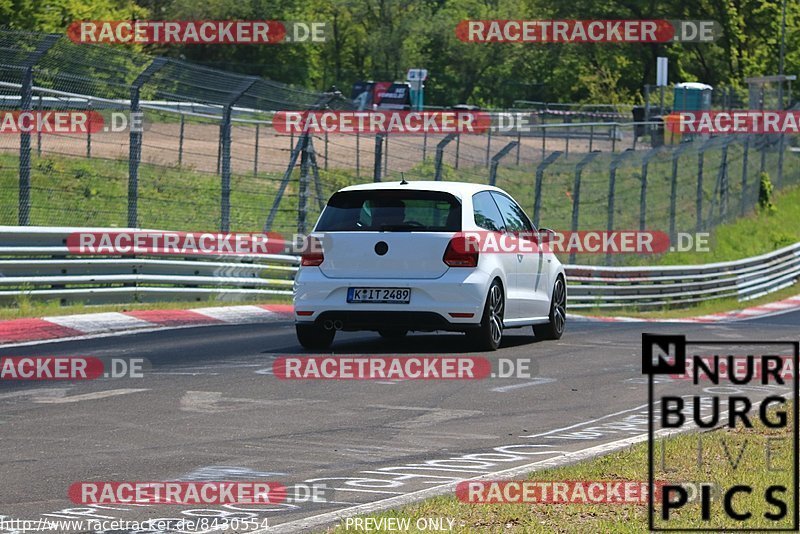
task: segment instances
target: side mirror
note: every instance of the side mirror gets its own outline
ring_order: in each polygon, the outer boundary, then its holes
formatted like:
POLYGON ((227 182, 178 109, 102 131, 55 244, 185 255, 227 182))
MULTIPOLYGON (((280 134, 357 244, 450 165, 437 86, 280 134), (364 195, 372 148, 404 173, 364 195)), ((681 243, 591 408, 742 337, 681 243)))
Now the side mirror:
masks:
POLYGON ((546 243, 552 240, 556 233, 554 230, 547 228, 541 228, 538 230, 539 234, 539 239, 540 243, 546 243))

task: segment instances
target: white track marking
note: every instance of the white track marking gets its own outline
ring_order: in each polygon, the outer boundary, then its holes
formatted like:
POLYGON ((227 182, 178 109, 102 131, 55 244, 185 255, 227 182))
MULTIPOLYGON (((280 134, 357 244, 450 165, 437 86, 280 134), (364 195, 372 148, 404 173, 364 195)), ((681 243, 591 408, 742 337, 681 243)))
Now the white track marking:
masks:
POLYGON ((154 327, 156 324, 121 313, 114 312, 80 315, 70 315, 50 317, 46 318, 46 321, 87 334, 92 334, 112 331, 129 330, 154 327))

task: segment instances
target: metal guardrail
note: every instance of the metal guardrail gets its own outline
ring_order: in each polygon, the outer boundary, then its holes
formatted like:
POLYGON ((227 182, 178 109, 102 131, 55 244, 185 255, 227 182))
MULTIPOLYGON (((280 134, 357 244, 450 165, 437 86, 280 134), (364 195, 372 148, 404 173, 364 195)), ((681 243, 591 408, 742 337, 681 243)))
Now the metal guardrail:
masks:
POLYGON ((573 309, 590 308, 648 308, 689 304, 720 298, 735 297, 740 301, 750 300, 792 285, 800 278, 800 242, 773 252, 741 260, 700 265, 645 267, 602 267, 571 265, 566 266, 570 305, 573 309))
POLYGON ((64 304, 79 302, 90 304, 113 302, 184 301, 202 301, 213 297, 217 300, 240 300, 268 295, 291 295, 291 285, 299 260, 296 256, 271 254, 242 255, 238 254, 181 256, 163 255, 151 256, 72 255, 66 245, 67 235, 77 232, 132 231, 140 229, 0 226, 0 303, 10 303, 22 297, 41 299, 58 299, 64 304))
MULTIPOLYGON (((130 231, 135 229, 0 226, 0 303, 9 303, 24 296, 31 298, 58 299, 63 303, 78 302, 88 303, 178 300, 239 300, 268 295, 290 295, 292 282, 299 260, 296 256, 268 254, 256 255, 149 256, 145 257, 71 255, 66 245, 67 235, 77 232, 130 231)), ((608 308, 651 308, 690 304, 719 298, 734 297, 741 301, 752 299, 792 285, 800 278, 800 243, 769 253, 741 260, 702 265, 639 267, 606 267, 566 265, 569 288, 569 307, 573 309, 608 308)))

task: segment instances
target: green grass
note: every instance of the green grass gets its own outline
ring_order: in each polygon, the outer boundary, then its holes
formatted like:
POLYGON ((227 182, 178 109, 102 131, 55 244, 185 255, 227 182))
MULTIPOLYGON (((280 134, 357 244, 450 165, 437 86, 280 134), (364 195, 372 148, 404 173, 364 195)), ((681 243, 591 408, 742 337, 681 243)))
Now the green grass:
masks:
POLYGON ((569 312, 579 315, 594 315, 605 316, 609 315, 651 319, 675 319, 695 317, 704 315, 734 311, 765 304, 800 295, 800 288, 797 284, 793 285, 755 299, 741 302, 736 298, 732 297, 706 301, 690 306, 667 308, 655 310, 644 310, 633 308, 616 308, 612 310, 604 309, 590 309, 572 310, 569 312))
MULTIPOLYGON (((718 226, 712 233, 708 251, 670 252, 657 257, 657 265, 680 265, 710 263, 734 260, 760 255, 796 243, 800 240, 800 187, 791 187, 776 194, 774 201, 776 209, 772 214, 752 211, 746 216, 718 226)), ((629 264, 638 265, 653 265, 652 261, 645 257, 630 259, 629 264)))
MULTIPOLYGON (((52 155, 37 156, 32 158, 32 225, 64 225, 125 226, 127 217, 128 161, 52 155)), ((214 230, 220 226, 220 177, 214 173, 199 172, 188 166, 181 168, 142 164, 139 173, 139 223, 141 227, 183 230, 214 230)), ((747 183, 742 194, 743 149, 740 142, 730 144, 727 161, 729 188, 728 211, 723 213, 714 188, 722 154, 719 147, 708 149, 704 157, 703 218, 711 224, 739 216, 739 199, 744 195, 748 212, 756 196, 760 156, 753 146, 749 149, 747 183)), ((231 229, 235 231, 254 231, 262 228, 282 177, 282 172, 232 175, 231 229)), ((585 155, 574 153, 557 159, 544 173, 540 225, 559 230, 570 230, 576 165, 585 155)), ((582 175, 579 229, 606 229, 608 221, 609 164, 621 154, 605 152, 597 155, 584 169, 582 175)), ((639 199, 644 151, 637 151, 625 157, 616 173, 614 229, 636 229, 639 225, 639 199)), ((647 184, 646 225, 650 230, 667 230, 669 226, 669 205, 672 159, 668 153, 661 153, 650 161, 647 184)), ((677 198, 677 231, 694 231, 696 224, 695 208, 699 153, 697 141, 679 159, 677 198)), ((17 224, 18 155, 0 153, 0 224, 17 224)), ((532 215, 536 165, 499 166, 496 185, 508 190, 532 215)), ((282 201, 274 227, 276 231, 291 232, 296 230, 298 168, 282 201)), ((371 180, 371 173, 366 170, 358 181, 353 169, 320 170, 323 200, 342 186, 371 180)), ((444 164, 443 179, 486 183, 489 170, 483 166, 455 168, 444 164)), ((800 155, 786 151, 784 164, 785 184, 800 183, 800 155)), ((435 171, 431 157, 404 173, 410 179, 434 179, 435 171)), ((768 152, 765 167, 775 181, 778 155, 768 152)), ((317 218, 318 210, 313 187, 307 226, 317 218)), ((584 262, 595 263, 603 258, 586 254, 579 259, 584 262)), ((384 180, 400 179, 400 173, 391 169, 384 180)), ((513 150, 506 160, 513 161, 513 150)))
MULTIPOLYGON (((800 188, 794 187, 800 180, 800 154, 786 151, 784 165, 784 190, 776 194, 776 213, 766 214, 753 213, 760 162, 759 152, 751 146, 748 153, 747 182, 742 188, 744 151, 740 142, 729 145, 727 161, 729 192, 727 212, 714 189, 721 160, 721 148, 710 148, 703 157, 704 179, 702 193, 704 227, 713 228, 709 252, 673 252, 657 256, 629 255, 614 258, 619 265, 666 265, 704 263, 733 260, 764 253, 800 240, 800 188), (741 198, 745 198, 745 216, 739 219, 741 198)), ((128 162, 124 161, 34 154, 32 158, 31 225, 126 227, 127 223, 128 162)), ((139 175, 139 226, 146 228, 207 231, 220 228, 220 176, 191 169, 141 164, 139 175)), ((231 231, 261 231, 283 176, 279 173, 261 173, 257 175, 232 175, 231 231)), ((585 155, 572 153, 557 160, 545 171, 542 189, 540 226, 563 230, 571 228, 576 165, 585 155)), ((603 229, 607 228, 609 166, 621 153, 600 153, 582 171, 579 229, 603 229)), ((616 172, 615 229, 638 229, 643 151, 627 155, 616 172)), ((648 230, 668 230, 672 157, 665 152, 654 157, 649 164, 645 216, 648 230)), ((676 230, 693 233, 697 225, 695 211, 699 154, 696 142, 679 158, 676 230)), ((0 224, 17 224, 19 163, 16 154, 0 154, 0 224)), ((531 215, 534 207, 535 165, 499 167, 497 185, 509 191, 531 215)), ((297 169, 286 191, 273 226, 274 231, 289 233, 297 231, 297 169)), ((737 309, 742 305, 733 299, 723 299, 684 309, 669 309, 652 312, 624 311, 648 317, 677 317, 737 309)), ((323 200, 340 188, 357 182, 353 170, 320 171, 323 200)), ((485 167, 455 169, 444 164, 443 179, 485 183, 489 172, 485 167)), ((433 179, 436 171, 431 157, 404 174, 411 180, 433 179)), ((307 223, 309 229, 320 212, 312 186, 307 223)), ((769 151, 765 163, 771 178, 776 179, 777 155, 769 151)), ((605 258, 601 255, 578 255, 577 263, 598 264, 605 258)), ((400 173, 391 170, 385 180, 399 179, 400 173)), ((765 299, 788 296, 788 290, 765 299)), ((370 180, 365 172, 360 181, 370 180)))
MULTIPOLYGON (((721 524, 727 528, 754 528, 772 526, 762 517, 764 512, 776 510, 763 501, 763 489, 776 483, 792 488, 791 471, 792 443, 791 436, 791 422, 788 429, 769 429, 756 420, 752 429, 738 428, 701 433, 688 433, 658 441, 655 448, 659 460, 656 464, 656 479, 671 482, 714 482, 727 489, 738 483, 753 485, 753 495, 738 495, 734 501, 739 510, 748 509, 755 518, 739 525, 729 520, 721 524), (787 470, 767 472, 764 446, 768 438, 779 438, 772 445, 774 467, 787 470), (697 437, 702 437, 704 462, 697 466, 697 437), (738 468, 734 469, 726 457, 725 445, 734 463, 740 450, 744 449, 738 468), (661 473, 660 452, 663 442, 666 471, 661 473)), ((412 527, 418 518, 431 517, 455 519, 454 532, 554 533, 596 533, 603 532, 638 533, 647 531, 647 506, 612 504, 474 504, 461 502, 453 496, 442 496, 393 510, 361 517, 384 518, 410 518, 412 527)), ((627 449, 574 465, 532 473, 525 479, 543 481, 648 481, 647 445, 643 443, 627 449)), ((706 526, 699 518, 699 504, 688 504, 677 513, 671 527, 698 528, 706 526)), ((712 520, 722 522, 721 504, 719 500, 713 503, 712 520)), ((328 532, 337 533, 368 531, 349 528, 343 522, 328 532)), ((790 511, 793 504, 788 494, 785 498, 790 511)), ((385 530, 370 530, 367 532, 389 532, 385 530)), ((788 421, 792 420, 790 407, 788 421)), ((420 532, 414 528, 407 532, 420 532)))
MULTIPOLYGON (((94 158, 90 159, 47 155, 40 157, 33 155, 31 172, 31 224, 38 226, 82 226, 127 227, 127 194, 129 170, 127 161, 94 158)), ((169 230, 215 231, 220 228, 220 179, 219 175, 196 171, 190 168, 164 167, 143 163, 139 169, 139 227, 169 230)), ((231 231, 260 231, 263 227, 277 191, 282 174, 260 173, 257 177, 233 174, 231 182, 231 231)), ((0 225, 16 225, 18 220, 18 187, 19 165, 17 155, 0 154, 0 225)), ((297 170, 286 191, 273 226, 273 231, 294 232, 297 228, 297 170)), ((321 172, 321 178, 326 185, 324 195, 331 195, 335 189, 351 182, 350 175, 338 171, 321 172)), ((309 201, 309 227, 318 215, 316 196, 309 201)))
POLYGON ((136 310, 165 309, 189 309, 201 307, 240 304, 291 304, 291 298, 278 295, 264 296, 235 303, 225 302, 212 298, 201 301, 187 302, 126 303, 122 304, 109 304, 97 305, 75 304, 61 306, 58 300, 43 301, 33 300, 29 298, 21 298, 12 306, 0 308, 0 320, 9 320, 23 318, 31 318, 88 313, 113 312, 120 312, 136 310))

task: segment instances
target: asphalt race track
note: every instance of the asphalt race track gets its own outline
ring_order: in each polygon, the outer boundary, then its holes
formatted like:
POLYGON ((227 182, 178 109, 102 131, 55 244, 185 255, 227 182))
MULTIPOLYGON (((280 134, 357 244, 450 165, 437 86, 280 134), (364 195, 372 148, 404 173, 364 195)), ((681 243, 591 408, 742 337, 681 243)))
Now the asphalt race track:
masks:
POLYGON ((2 349, 1 356, 96 356, 102 358, 146 358, 152 365, 143 378, 105 379, 77 382, 2 383, 0 391, 0 432, 2 436, 0 515, 10 518, 51 519, 108 518, 139 519, 213 516, 266 518, 275 531, 319 530, 336 522, 336 512, 379 501, 376 508, 443 491, 437 487, 461 479, 519 468, 537 462, 580 458, 572 453, 627 439, 636 441, 647 430, 645 377, 641 374, 641 332, 682 334, 701 340, 798 340, 800 312, 725 324, 606 323, 570 322, 562 341, 536 342, 528 330, 508 331, 500 351, 489 354, 471 353, 464 337, 456 334, 418 334, 390 343, 371 333, 339 334, 334 345, 335 355, 455 355, 486 356, 493 361, 531 359, 535 378, 438 381, 279 380, 270 372, 274 357, 306 353, 298 346, 291 322, 258 325, 202 327, 2 349), (177 506, 135 506, 85 507, 70 502, 66 490, 77 481, 125 481, 202 480, 273 480, 294 488, 324 484, 326 502, 202 509, 177 506))

